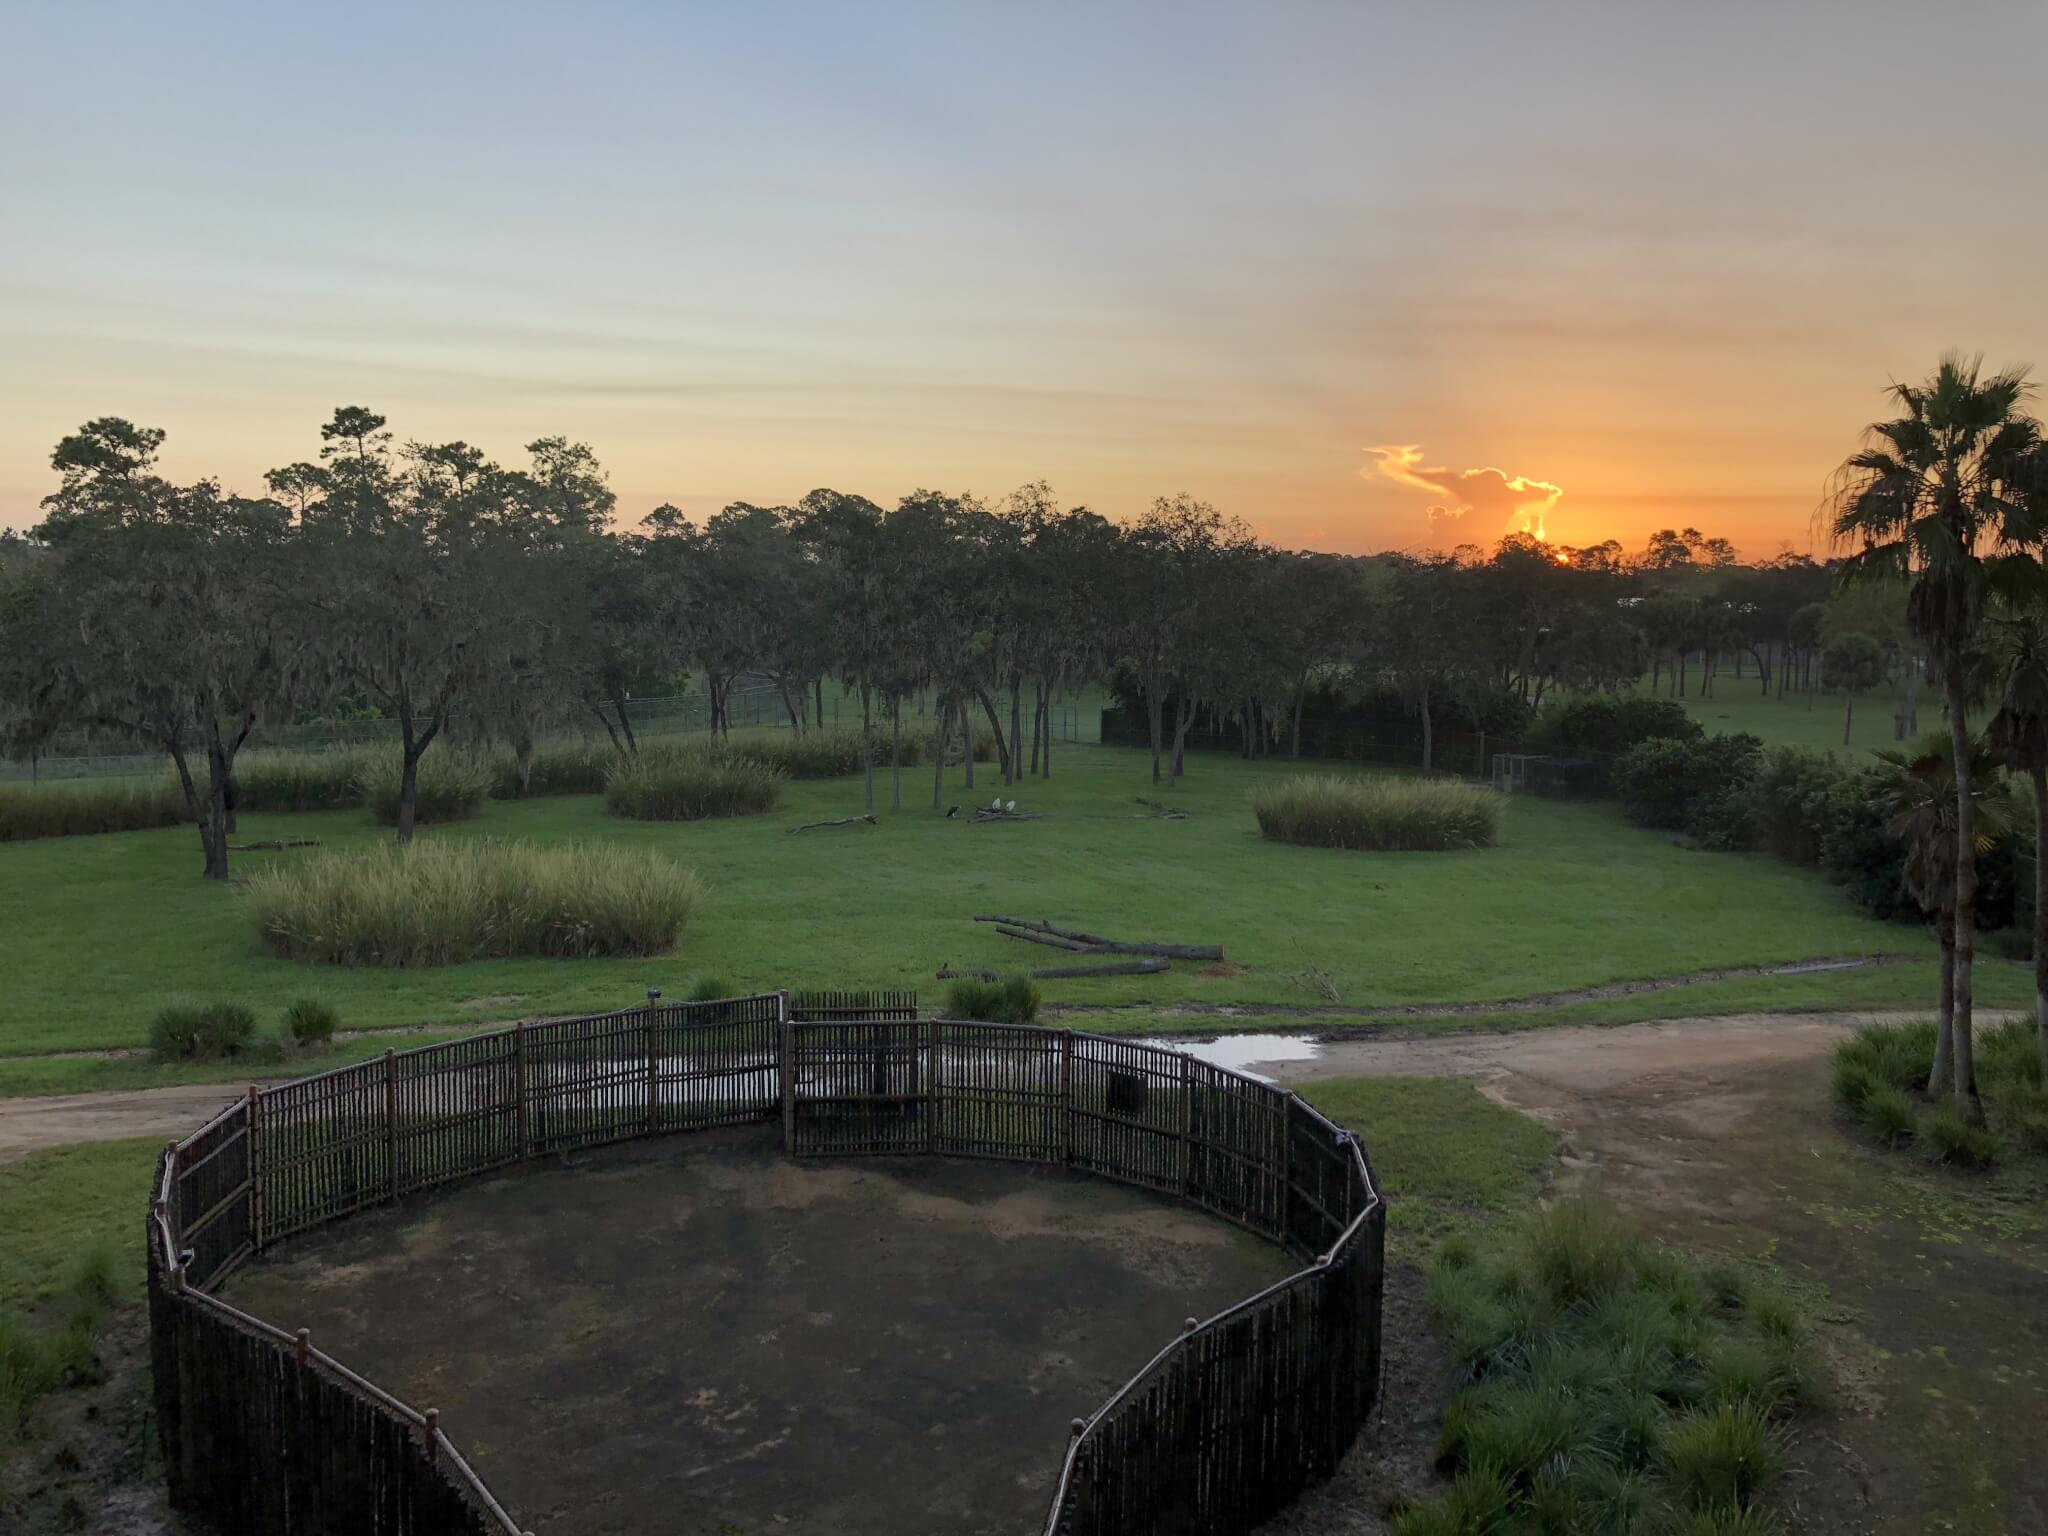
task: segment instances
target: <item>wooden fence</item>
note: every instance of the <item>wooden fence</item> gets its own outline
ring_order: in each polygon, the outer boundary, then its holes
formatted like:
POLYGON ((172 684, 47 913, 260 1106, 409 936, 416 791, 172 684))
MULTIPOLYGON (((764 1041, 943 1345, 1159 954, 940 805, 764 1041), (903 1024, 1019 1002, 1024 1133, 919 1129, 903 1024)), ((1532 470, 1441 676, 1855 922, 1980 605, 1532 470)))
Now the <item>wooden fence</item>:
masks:
POLYGON ((163 1154, 149 1220, 149 1290, 156 1401, 174 1507, 232 1531, 323 1536, 518 1536, 519 1529, 441 1432, 436 1414, 405 1405, 296 1335, 237 1310, 212 1293, 246 1257, 309 1227, 545 1152, 780 1118, 786 1150, 797 1156, 917 1154, 1002 1158, 1067 1167, 1178 1197, 1280 1244, 1304 1266, 1287 1280, 1184 1332, 1087 1419, 1076 1419, 1045 1528, 1046 1536, 1161 1536, 1242 1530, 1333 1469, 1377 1401, 1384 1206, 1358 1142, 1292 1094, 1168 1049, 1064 1030, 917 1019, 914 995, 833 993, 667 1004, 510 1029, 384 1057, 249 1095, 163 1154))

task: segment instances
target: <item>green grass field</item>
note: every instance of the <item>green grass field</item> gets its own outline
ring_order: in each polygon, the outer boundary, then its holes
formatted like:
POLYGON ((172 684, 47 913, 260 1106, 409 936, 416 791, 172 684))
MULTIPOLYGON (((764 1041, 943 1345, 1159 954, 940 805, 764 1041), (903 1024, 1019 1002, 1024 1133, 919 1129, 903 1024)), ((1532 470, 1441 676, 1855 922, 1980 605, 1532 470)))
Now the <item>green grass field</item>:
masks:
MULTIPOLYGON (((912 986, 935 998, 940 965, 1012 968, 1058 963, 1061 952, 1015 943, 968 919, 980 911, 1051 917, 1127 938, 1220 942, 1243 974, 1205 975, 1183 962, 1167 975, 1047 984, 1049 1001, 1321 1002, 1289 978, 1315 964, 1361 1016, 1404 1003, 1507 998, 1631 979, 1860 953, 1933 954, 1924 933, 1870 921, 1821 878, 1762 857, 1693 853, 1624 823, 1609 807, 1519 799, 1506 808, 1499 847, 1464 853, 1372 854, 1293 847, 1260 840, 1247 803, 1254 781, 1290 767, 1197 756, 1185 785, 1166 795, 1189 819, 1151 820, 1134 799, 1155 794, 1141 752, 1071 747, 1055 760, 1056 779, 1005 790, 1044 821, 977 825, 932 814, 926 774, 905 774, 905 811, 889 813, 886 774, 880 783, 881 825, 787 834, 794 823, 860 810, 857 780, 793 784, 775 815, 682 825, 608 819, 594 797, 490 805, 480 818, 422 836, 581 839, 663 849, 698 870, 708 888, 679 951, 647 960, 509 960, 416 971, 320 968, 268 957, 256 946, 238 889, 203 883, 191 829, 67 838, 0 847, 0 933, 6 934, 9 984, 0 998, 0 1055, 137 1046, 151 1012, 172 995, 237 998, 266 1016, 308 991, 337 1004, 345 1029, 468 1025, 632 1004, 651 986, 677 993, 707 974, 739 987, 912 986)), ((246 817, 239 840, 317 836, 328 848, 388 837, 358 812, 246 817)), ((986 802, 1001 786, 984 765, 973 797, 949 775, 947 804, 986 802)), ((242 854, 240 869, 309 854, 242 854)), ((1904 975, 1890 1001, 1921 1001, 1904 975)))
MULTIPOLYGON (((1789 745, 1847 754, 1862 760, 1871 750, 1895 746, 1894 715, 1902 707, 1903 693, 1891 683, 1856 697, 1847 748, 1843 740, 1847 695, 1831 692, 1789 693, 1783 698, 1762 695, 1752 666, 1738 680, 1726 665, 1715 675, 1712 697, 1698 697, 1702 669, 1696 665, 1687 670, 1686 697, 1678 700, 1709 733, 1751 733, 1770 745, 1789 745)), ((1922 732, 1940 728, 1943 720, 1939 691, 1923 686, 1919 698, 1919 722, 1922 732)), ((1671 698, 1668 672, 1656 691, 1656 697, 1671 698)), ((1639 692, 1650 693, 1648 677, 1638 685, 1639 692)))

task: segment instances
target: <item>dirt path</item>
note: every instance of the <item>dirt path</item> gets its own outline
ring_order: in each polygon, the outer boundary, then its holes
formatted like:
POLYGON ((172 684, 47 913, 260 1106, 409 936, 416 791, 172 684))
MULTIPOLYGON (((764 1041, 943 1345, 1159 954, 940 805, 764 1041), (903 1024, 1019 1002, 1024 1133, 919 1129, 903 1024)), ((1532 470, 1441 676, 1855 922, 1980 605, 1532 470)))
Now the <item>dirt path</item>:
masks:
POLYGON ((101 1141, 153 1136, 169 1141, 191 1132, 246 1090, 240 1084, 208 1083, 129 1091, 0 1099, 0 1162, 43 1148, 85 1141, 101 1141))

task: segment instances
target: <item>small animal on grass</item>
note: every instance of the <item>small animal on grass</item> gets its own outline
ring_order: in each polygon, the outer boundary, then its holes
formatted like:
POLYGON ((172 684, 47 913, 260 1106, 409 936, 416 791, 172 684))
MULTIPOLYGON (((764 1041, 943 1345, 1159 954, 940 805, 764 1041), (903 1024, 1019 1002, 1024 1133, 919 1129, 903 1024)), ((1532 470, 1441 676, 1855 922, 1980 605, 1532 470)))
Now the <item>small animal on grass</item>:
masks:
POLYGON ((945 819, 952 819, 956 818, 960 810, 960 806, 956 804, 948 809, 945 814, 945 819))
POLYGON ((990 810, 1000 811, 1003 807, 1003 803, 1000 797, 991 801, 990 810))

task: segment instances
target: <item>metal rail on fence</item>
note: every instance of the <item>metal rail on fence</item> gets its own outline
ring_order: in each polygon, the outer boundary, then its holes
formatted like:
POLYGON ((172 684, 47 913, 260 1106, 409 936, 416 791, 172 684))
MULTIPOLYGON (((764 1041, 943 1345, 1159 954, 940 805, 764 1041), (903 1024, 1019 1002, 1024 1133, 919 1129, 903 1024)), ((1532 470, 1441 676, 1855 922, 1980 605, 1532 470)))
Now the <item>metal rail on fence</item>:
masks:
POLYGON ((1377 1399, 1384 1207, 1360 1144, 1290 1092, 1164 1048, 1063 1030, 917 1018, 914 994, 834 992, 664 1004, 490 1032, 251 1092, 163 1153, 149 1218, 149 1287, 157 1404, 174 1506, 241 1530, 375 1535, 433 1529, 479 1536, 518 1536, 519 1528, 441 1431, 437 1411, 409 1406, 295 1335, 211 1294, 241 1262, 288 1236, 365 1208, 544 1153, 653 1135, 778 1120, 792 1156, 914 1154, 1003 1158, 1068 1167, 1186 1200, 1276 1242, 1304 1263, 1296 1274, 1184 1331, 1093 1413, 1075 1422, 1044 1529, 1046 1536, 1220 1536, 1270 1514, 1337 1464, 1377 1399))

